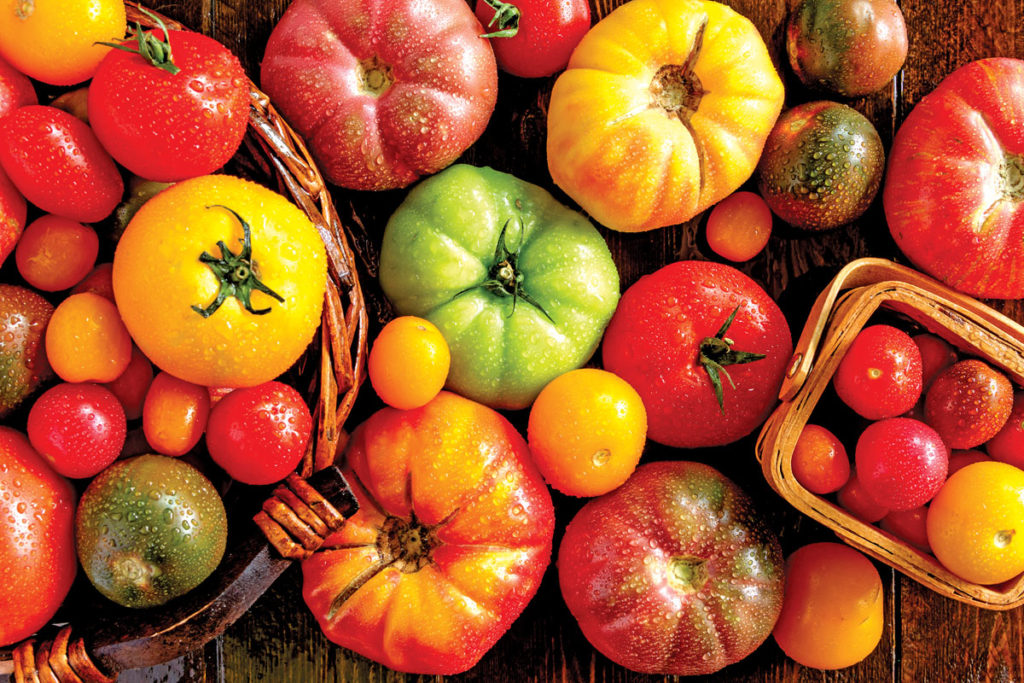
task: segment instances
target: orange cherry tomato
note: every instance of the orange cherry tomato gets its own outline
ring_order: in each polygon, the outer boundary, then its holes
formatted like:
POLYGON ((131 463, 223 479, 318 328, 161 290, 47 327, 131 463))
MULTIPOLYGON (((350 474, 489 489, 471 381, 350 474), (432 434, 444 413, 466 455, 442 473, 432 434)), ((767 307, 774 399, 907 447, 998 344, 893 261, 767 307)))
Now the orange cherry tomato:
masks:
POLYGON ((836 669, 850 666, 864 659, 876 648, 881 638, 884 620, 882 583, 875 567, 863 554, 847 546, 836 543, 816 543, 798 549, 786 560, 784 600, 782 610, 773 632, 775 640, 787 655, 802 665, 818 669, 836 669))
POLYGON ((821 495, 838 491, 848 481, 850 474, 849 457, 843 445, 833 433, 823 427, 808 423, 801 433, 793 452, 791 465, 796 481, 813 493, 821 495))
POLYGON ((72 288, 71 293, 74 294, 85 292, 92 292, 110 300, 114 301, 113 287, 112 282, 112 263, 103 263, 98 265, 76 285, 72 288))
POLYGON ((143 410, 143 431, 150 446, 159 453, 170 456, 180 456, 190 451, 198 442, 206 428, 210 410, 210 396, 206 387, 183 381, 165 372, 160 372, 153 380, 146 395, 143 410))
POLYGON ((747 261, 753 258, 765 248, 771 235, 772 223, 772 213, 766 202, 757 193, 742 191, 733 194, 723 200, 712 209, 707 221, 706 234, 710 248, 718 255, 735 262, 747 261))
POLYGON ((534 461, 549 485, 566 494, 576 496, 594 496, 606 493, 622 485, 636 468, 646 442, 647 420, 645 408, 639 395, 626 381, 607 371, 595 369, 579 369, 564 374, 551 381, 540 393, 534 403, 529 416, 528 440, 534 461))
POLYGON ((95 231, 91 228, 69 219, 54 215, 44 215, 27 226, 18 242, 15 253, 15 260, 19 273, 31 285, 37 289, 52 292, 68 289, 80 282, 94 267, 99 247, 99 241, 95 231))
POLYGON ((125 371, 131 361, 132 341, 114 303, 96 294, 87 292, 70 296, 56 308, 46 330, 45 343, 47 358, 55 373, 66 382, 91 382, 104 383, 114 381, 125 371))
POLYGON ((143 405, 149 388, 153 380, 154 374, 152 364, 138 348, 133 345, 131 359, 125 371, 113 381, 105 385, 119 400, 124 410, 127 420, 134 420, 142 416, 143 405))
POLYGON ((373 388, 385 403, 399 409, 412 409, 425 405, 439 393, 446 381, 450 364, 450 351, 447 343, 440 331, 433 323, 415 316, 403 316, 390 321, 382 330, 372 346, 368 361, 368 373, 373 388))

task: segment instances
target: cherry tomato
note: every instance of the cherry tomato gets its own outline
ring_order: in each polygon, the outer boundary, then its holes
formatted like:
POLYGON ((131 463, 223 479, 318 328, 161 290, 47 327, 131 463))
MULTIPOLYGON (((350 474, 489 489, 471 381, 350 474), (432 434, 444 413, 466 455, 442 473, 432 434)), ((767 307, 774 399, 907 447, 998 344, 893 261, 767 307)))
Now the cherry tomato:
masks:
POLYGON ((207 387, 211 403, 211 408, 235 389, 231 387, 207 387))
POLYGON ((113 161, 87 125, 70 114, 53 107, 33 105, 20 108, 0 121, 0 163, 12 182, 28 201, 45 211, 81 222, 96 222, 108 216, 120 201, 124 188, 122 178, 113 161))
POLYGON ((952 476, 956 472, 970 464, 977 462, 990 461, 994 459, 983 453, 976 450, 953 450, 950 457, 947 478, 952 476))
POLYGON ((910 510, 889 512, 879 523, 882 528, 905 542, 925 552, 931 552, 928 541, 926 525, 927 506, 921 506, 910 510))
POLYGON ((116 460, 124 445, 126 437, 126 418, 120 402, 107 388, 94 384, 79 384, 61 383, 43 393, 30 408, 27 425, 28 436, 33 446, 58 473, 70 478, 85 478, 94 476, 116 460))
POLYGON ((922 362, 922 389, 927 389, 936 376, 942 371, 957 361, 957 352, 955 348, 939 336, 933 334, 925 333, 911 337, 920 351, 922 362))
POLYGON ((110 300, 115 301, 114 297, 112 281, 112 263, 103 263, 98 265, 76 285, 71 289, 71 294, 76 294, 86 292, 94 293, 110 300))
POLYGON ((475 12, 493 48, 499 67, 513 75, 528 78, 548 76, 565 68, 573 50, 590 28, 590 9, 587 0, 516 0, 515 4, 498 0, 477 0, 475 12))
POLYGON ((147 394, 154 377, 152 364, 138 348, 133 345, 130 362, 124 372, 114 380, 104 385, 118 398, 124 410, 127 420, 135 420, 142 416, 144 403, 147 394))
POLYGON ((863 417, 872 420, 894 417, 910 411, 920 398, 922 383, 922 364, 919 348, 906 333, 887 325, 873 325, 861 330, 841 360, 833 380, 835 389, 841 400, 863 417))
POLYGON ((873 523, 877 522, 887 515, 889 511, 886 507, 877 503, 869 496, 860 482, 855 470, 851 470, 850 476, 846 483, 837 493, 837 503, 855 517, 867 523, 873 523))
POLYGON ((440 330, 430 321, 414 316, 403 316, 390 321, 382 330, 372 346, 368 361, 368 374, 373 388, 385 403, 399 409, 412 409, 424 405, 434 398, 444 386, 450 366, 450 349, 440 330))
POLYGON ((848 455, 843 445, 833 433, 819 425, 807 424, 802 431, 793 451, 791 465, 794 476, 799 484, 813 493, 821 495, 838 491, 848 481, 850 474, 850 467, 848 455))
POLYGON ((0 265, 13 252, 25 226, 27 215, 27 204, 24 198, 0 166, 0 265))
POLYGON ((713 208, 708 218, 706 229, 706 235, 710 247, 718 255, 735 262, 747 261, 753 258, 765 248, 771 235, 772 217, 770 208, 758 194, 741 190, 727 197, 713 208))
POLYGON ((54 371, 62 379, 69 382, 111 382, 118 378, 130 364, 132 350, 132 341, 118 313, 116 306, 111 301, 93 293, 83 293, 70 296, 58 305, 46 330, 45 345, 47 358, 54 371))
POLYGON ((22 73, 41 81, 55 85, 70 85, 82 82, 92 76, 101 60, 111 48, 98 43, 117 40, 124 36, 126 25, 126 11, 122 0, 24 0, 5 3, 0 11, 0 54, 22 73))
POLYGON ((594 496, 606 493, 622 485, 636 468, 646 441, 646 412, 640 396, 626 381, 607 371, 595 369, 578 369, 559 376, 546 385, 535 400, 529 416, 528 441, 534 461, 547 483, 565 494, 576 496, 594 496))
POLYGON ((143 431, 150 446, 159 453, 170 456, 182 456, 196 446, 207 426, 210 410, 210 398, 206 387, 183 381, 165 372, 160 372, 152 381, 146 394, 143 409, 143 431))
POLYGON ((987 453, 995 460, 1007 463, 1024 469, 1024 392, 1015 392, 1012 409, 1009 417, 998 433, 989 440, 986 446, 987 453))
POLYGON ((855 455, 856 468, 865 491, 875 502, 892 510, 903 511, 924 505, 939 491, 947 476, 949 451, 937 432, 924 423, 908 418, 891 418, 870 424, 858 439, 855 455))
POLYGON ((28 283, 37 289, 50 292, 65 290, 79 283, 93 268, 99 250, 99 239, 93 229, 69 219, 53 215, 44 215, 28 225, 18 243, 15 254, 15 260, 20 274, 28 283))
POLYGON ((982 444, 998 434, 1007 422, 1013 410, 1014 401, 1011 383, 1004 374, 979 360, 969 359, 954 364, 939 374, 934 380, 925 397, 925 422, 935 429, 949 447, 959 449, 968 449, 982 444))
POLYGON ((280 382, 274 381, 255 386, 234 390, 218 402, 211 412, 207 432, 207 444, 211 457, 236 480, 249 484, 268 484, 281 480, 294 470, 302 458, 310 438, 313 424, 309 409, 296 389, 280 382))
POLYGON ((0 58, 0 119, 20 107, 29 105, 38 104, 38 99, 30 80, 24 75, 15 69, 6 61, 0 58))
POLYGON ((87 124, 89 123, 88 110, 88 87, 82 87, 74 90, 63 93, 51 102, 50 105, 67 112, 87 124))

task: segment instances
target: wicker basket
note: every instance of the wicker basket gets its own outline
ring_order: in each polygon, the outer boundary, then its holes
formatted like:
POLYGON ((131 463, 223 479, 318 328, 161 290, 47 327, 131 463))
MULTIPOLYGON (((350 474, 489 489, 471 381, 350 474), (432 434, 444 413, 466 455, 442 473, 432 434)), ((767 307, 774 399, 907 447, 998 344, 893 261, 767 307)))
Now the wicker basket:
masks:
MULTIPOLYGON (((351 411, 364 375, 368 321, 365 303, 356 270, 356 259, 324 181, 303 141, 276 112, 268 97, 250 82, 251 99, 249 125, 243 145, 228 167, 291 197, 315 225, 327 250, 329 276, 319 334, 288 377, 311 400, 316 428, 297 473, 276 489, 260 510, 259 499, 249 500, 248 517, 256 513, 255 525, 240 516, 231 531, 227 551, 218 569, 196 590, 162 608, 128 611, 110 604, 109 614, 92 613, 77 627, 74 613, 53 640, 37 643, 30 639, 11 651, 0 651, 0 674, 14 673, 16 681, 113 681, 107 672, 165 662, 203 645, 240 617, 293 560, 308 556, 355 508, 354 499, 336 468, 330 467, 344 439, 343 425, 351 411)), ((125 2, 129 23, 154 28, 156 23, 133 2, 125 2)), ((185 29, 181 24, 152 12, 173 29, 185 29)))
POLYGON ((1004 610, 1024 604, 1024 575, 997 586, 984 586, 964 581, 944 568, 932 555, 924 553, 877 527, 858 520, 842 508, 802 487, 793 476, 791 460, 796 441, 832 378, 838 364, 860 330, 881 307, 905 315, 966 353, 986 360, 1005 371, 1017 385, 1024 385, 1024 328, 996 311, 915 271, 883 259, 867 258, 852 262, 841 271, 817 299, 794 352, 794 358, 780 392, 781 403, 764 426, 757 441, 757 455, 768 483, 797 509, 834 531, 846 543, 889 565, 940 594, 987 609, 1004 610))

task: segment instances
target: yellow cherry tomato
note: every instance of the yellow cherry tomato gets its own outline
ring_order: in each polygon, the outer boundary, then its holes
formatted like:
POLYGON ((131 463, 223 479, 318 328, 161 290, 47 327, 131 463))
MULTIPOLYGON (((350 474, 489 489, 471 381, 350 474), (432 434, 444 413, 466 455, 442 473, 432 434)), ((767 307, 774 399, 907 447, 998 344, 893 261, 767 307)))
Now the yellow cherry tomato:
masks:
POLYGON ((71 295, 57 306, 46 329, 45 344, 47 358, 55 373, 66 382, 93 382, 102 383, 114 381, 123 373, 130 363, 132 355, 132 342, 115 306, 110 300, 91 292, 71 295))
POLYGON ((373 388, 385 403, 399 409, 412 409, 425 405, 439 393, 446 381, 450 364, 450 352, 447 342, 437 327, 427 320, 413 316, 403 316, 390 321, 383 329, 374 342, 368 360, 368 373, 373 388))
POLYGON ((771 235, 772 221, 771 211, 765 201, 755 193, 745 191, 734 193, 723 200, 713 208, 708 218, 706 234, 710 248, 717 254, 731 261, 738 262, 750 260, 764 249, 771 235))

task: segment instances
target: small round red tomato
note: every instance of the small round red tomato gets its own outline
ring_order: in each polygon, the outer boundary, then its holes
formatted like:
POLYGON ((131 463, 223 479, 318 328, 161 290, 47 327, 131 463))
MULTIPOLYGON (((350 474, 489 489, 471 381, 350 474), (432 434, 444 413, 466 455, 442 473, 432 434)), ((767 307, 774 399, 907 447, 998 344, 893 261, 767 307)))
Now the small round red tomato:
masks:
POLYGON ((313 426, 311 414, 300 394, 293 388, 280 382, 274 381, 251 387, 236 389, 220 400, 211 411, 207 431, 207 446, 213 460, 237 481, 254 485, 274 483, 286 477, 300 462, 308 444, 313 426))
POLYGON ((99 248, 99 240, 94 229, 69 219, 53 215, 44 215, 28 225, 17 245, 15 259, 20 275, 31 285, 37 289, 50 292, 65 290, 79 283, 93 269, 99 248))
POLYGON ((866 491, 860 481, 855 470, 851 470, 850 476, 846 483, 837 493, 837 501, 840 506, 862 521, 869 523, 876 523, 889 513, 889 509, 875 502, 866 491))
POLYGON ((924 423, 908 418, 891 418, 870 424, 858 439, 855 455, 857 471, 864 489, 875 502, 895 511, 909 510, 927 503, 938 491, 947 478, 949 451, 936 431, 924 423))
POLYGON ((174 457, 183 455, 196 446, 207 426, 210 413, 210 400, 206 387, 186 382, 161 371, 151 382, 145 396, 142 413, 144 434, 149 445, 159 453, 174 457))
POLYGON ((970 464, 977 462, 989 461, 994 459, 983 453, 976 450, 953 450, 950 456, 947 478, 952 476, 956 472, 970 464))
POLYGON ((922 364, 922 389, 926 390, 937 375, 942 371, 956 362, 958 357, 956 349, 942 338, 936 335, 926 333, 916 335, 912 337, 920 352, 922 364))
POLYGON ((989 456, 998 461, 1004 462, 1024 469, 1024 392, 1015 392, 1011 414, 1004 425, 997 434, 990 439, 986 445, 986 450, 989 456))
POLYGON ((29 412, 27 430, 32 445, 58 473, 70 478, 85 478, 94 476, 111 464, 120 454, 126 438, 126 418, 121 404, 109 390, 96 384, 79 384, 61 383, 49 389, 38 398, 29 412))
POLYGON ((27 215, 27 204, 24 198, 0 166, 0 266, 14 250, 25 226, 27 215))
POLYGON ((6 61, 0 58, 0 119, 20 107, 29 105, 38 104, 38 99, 30 80, 20 72, 15 69, 6 61))
POLYGON ((880 525, 883 529, 909 544, 925 552, 931 552, 928 541, 926 524, 927 512, 927 506, 922 506, 904 511, 892 511, 882 518, 880 525))
POLYGON ((104 385, 118 398, 124 410, 127 420, 135 420, 142 416, 143 412, 144 401, 154 377, 153 366, 141 351, 133 345, 131 359, 125 371, 114 380, 104 385))
POLYGON ((753 258, 765 248, 771 235, 772 221, 771 209, 757 193, 742 191, 733 194, 723 200, 712 209, 707 221, 706 235, 710 248, 718 255, 735 262, 747 261, 753 258))
POLYGON ((112 50, 101 63, 89 87, 88 111, 91 125, 97 136, 116 161, 138 176, 155 181, 170 182, 211 173, 221 168, 239 148, 247 128, 250 102, 249 82, 239 61, 225 46, 210 37, 190 31, 167 31, 165 41, 161 30, 140 33, 122 45, 131 51, 112 50), (153 58, 142 57, 140 49, 153 58))
POLYGON ((45 334, 46 357, 55 373, 67 382, 97 382, 102 383, 114 381, 125 371, 131 361, 132 341, 113 302, 89 292, 70 296, 58 305, 51 318, 45 334))
POLYGON ((818 425, 807 424, 802 431, 792 454, 791 465, 794 476, 799 484, 813 493, 821 495, 838 491, 848 481, 850 474, 850 465, 847 453, 843 445, 832 432, 818 425))
POLYGON ((590 28, 590 9, 587 0, 514 0, 514 4, 500 0, 476 0, 476 15, 486 32, 484 37, 489 38, 499 67, 512 75, 528 78, 549 76, 565 68, 573 50, 590 28))
POLYGON ((856 412, 867 419, 876 420, 898 416, 912 409, 921 396, 922 378, 922 365, 920 351, 909 335, 889 325, 873 325, 861 330, 841 360, 833 379, 834 387, 840 399, 856 412))
POLYGON ((114 301, 114 297, 112 281, 112 263, 103 263, 98 265, 76 285, 71 289, 71 294, 76 294, 86 292, 91 292, 108 299, 114 301))
POLYGON ((399 409, 412 409, 424 405, 435 397, 445 385, 451 361, 450 350, 446 341, 439 329, 428 320, 414 316, 402 316, 387 323, 373 343, 367 363, 368 376, 375 391, 386 404, 399 409))
POLYGON ((110 215, 120 200, 124 189, 122 178, 113 161, 87 125, 70 114, 54 107, 31 105, 19 109, 0 120, 0 164, 12 182, 27 200, 45 211, 81 222, 97 222, 110 215))
POLYGON ((925 396, 925 422, 934 428, 950 448, 967 449, 983 444, 1001 431, 1012 413, 1014 402, 1012 385, 1004 374, 980 360, 970 359, 955 363, 937 376, 925 396))

